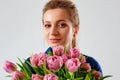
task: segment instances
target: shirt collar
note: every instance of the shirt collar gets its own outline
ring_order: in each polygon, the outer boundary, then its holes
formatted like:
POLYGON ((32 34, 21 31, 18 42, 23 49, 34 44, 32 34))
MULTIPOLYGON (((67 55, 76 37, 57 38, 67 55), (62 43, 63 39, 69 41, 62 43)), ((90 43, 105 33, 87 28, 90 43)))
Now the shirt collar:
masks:
POLYGON ((48 53, 49 52, 53 52, 52 48, 50 46, 45 52, 47 55, 48 53))

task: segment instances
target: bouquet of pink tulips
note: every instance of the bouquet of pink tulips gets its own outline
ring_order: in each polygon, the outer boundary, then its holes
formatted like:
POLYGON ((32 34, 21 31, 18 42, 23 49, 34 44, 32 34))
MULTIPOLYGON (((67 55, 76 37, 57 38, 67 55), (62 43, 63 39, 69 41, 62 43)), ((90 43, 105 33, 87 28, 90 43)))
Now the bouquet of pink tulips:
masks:
POLYGON ((30 68, 18 58, 20 62, 21 63, 17 63, 17 65, 9 61, 6 61, 4 68, 6 72, 10 73, 11 74, 7 76, 10 77, 12 77, 12 80, 102 80, 110 76, 101 77, 101 73, 95 70, 92 70, 90 64, 86 62, 86 57, 84 55, 80 54, 80 51, 76 48, 74 48, 70 49, 69 53, 66 53, 66 49, 62 46, 58 46, 53 49, 53 52, 55 53, 49 52, 48 54, 44 53, 34 54, 34 55, 30 57, 30 62, 28 61, 27 63, 32 67, 36 74, 34 74, 32 73, 30 68), (17 68, 18 66, 20 69, 19 71, 17 68))

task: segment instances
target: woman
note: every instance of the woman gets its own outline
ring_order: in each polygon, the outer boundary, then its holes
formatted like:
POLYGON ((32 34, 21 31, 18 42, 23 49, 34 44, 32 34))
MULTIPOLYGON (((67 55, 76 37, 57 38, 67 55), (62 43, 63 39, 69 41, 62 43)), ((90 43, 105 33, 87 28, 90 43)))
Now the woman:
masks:
MULTIPOLYGON (((69 51, 71 47, 72 48, 77 47, 76 40, 77 35, 79 30, 79 26, 80 24, 78 12, 76 7, 74 3, 73 5, 73 2, 69 0, 50 0, 45 6, 43 10, 43 14, 42 18, 44 34, 45 40, 46 40, 50 47, 46 50, 46 54, 47 53, 50 51, 52 51, 55 46, 61 45, 66 46, 66 50, 69 51)), ((87 63, 90 63, 92 69, 94 69, 101 72, 102 75, 102 71, 100 66, 98 62, 93 58, 89 56, 85 56, 88 58, 86 58, 87 63)), ((31 69, 33 72, 33 73, 35 72, 31 69)), ((29 62, 29 57, 28 60, 29 62)))

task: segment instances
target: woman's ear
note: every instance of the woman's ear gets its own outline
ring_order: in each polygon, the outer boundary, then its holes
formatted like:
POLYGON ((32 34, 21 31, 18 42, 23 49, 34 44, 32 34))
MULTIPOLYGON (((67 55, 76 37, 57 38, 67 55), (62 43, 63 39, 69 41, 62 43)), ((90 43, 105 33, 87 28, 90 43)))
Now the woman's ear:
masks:
POLYGON ((77 26, 73 28, 73 36, 76 36, 78 34, 80 27, 81 26, 77 26))

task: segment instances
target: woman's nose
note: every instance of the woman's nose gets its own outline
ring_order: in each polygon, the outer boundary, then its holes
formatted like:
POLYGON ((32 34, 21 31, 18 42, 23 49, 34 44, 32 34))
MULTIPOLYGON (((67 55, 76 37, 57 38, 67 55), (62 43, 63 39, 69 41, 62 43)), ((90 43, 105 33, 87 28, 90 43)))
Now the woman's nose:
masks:
POLYGON ((59 33, 59 32, 56 26, 52 26, 51 31, 51 35, 58 35, 59 33))

